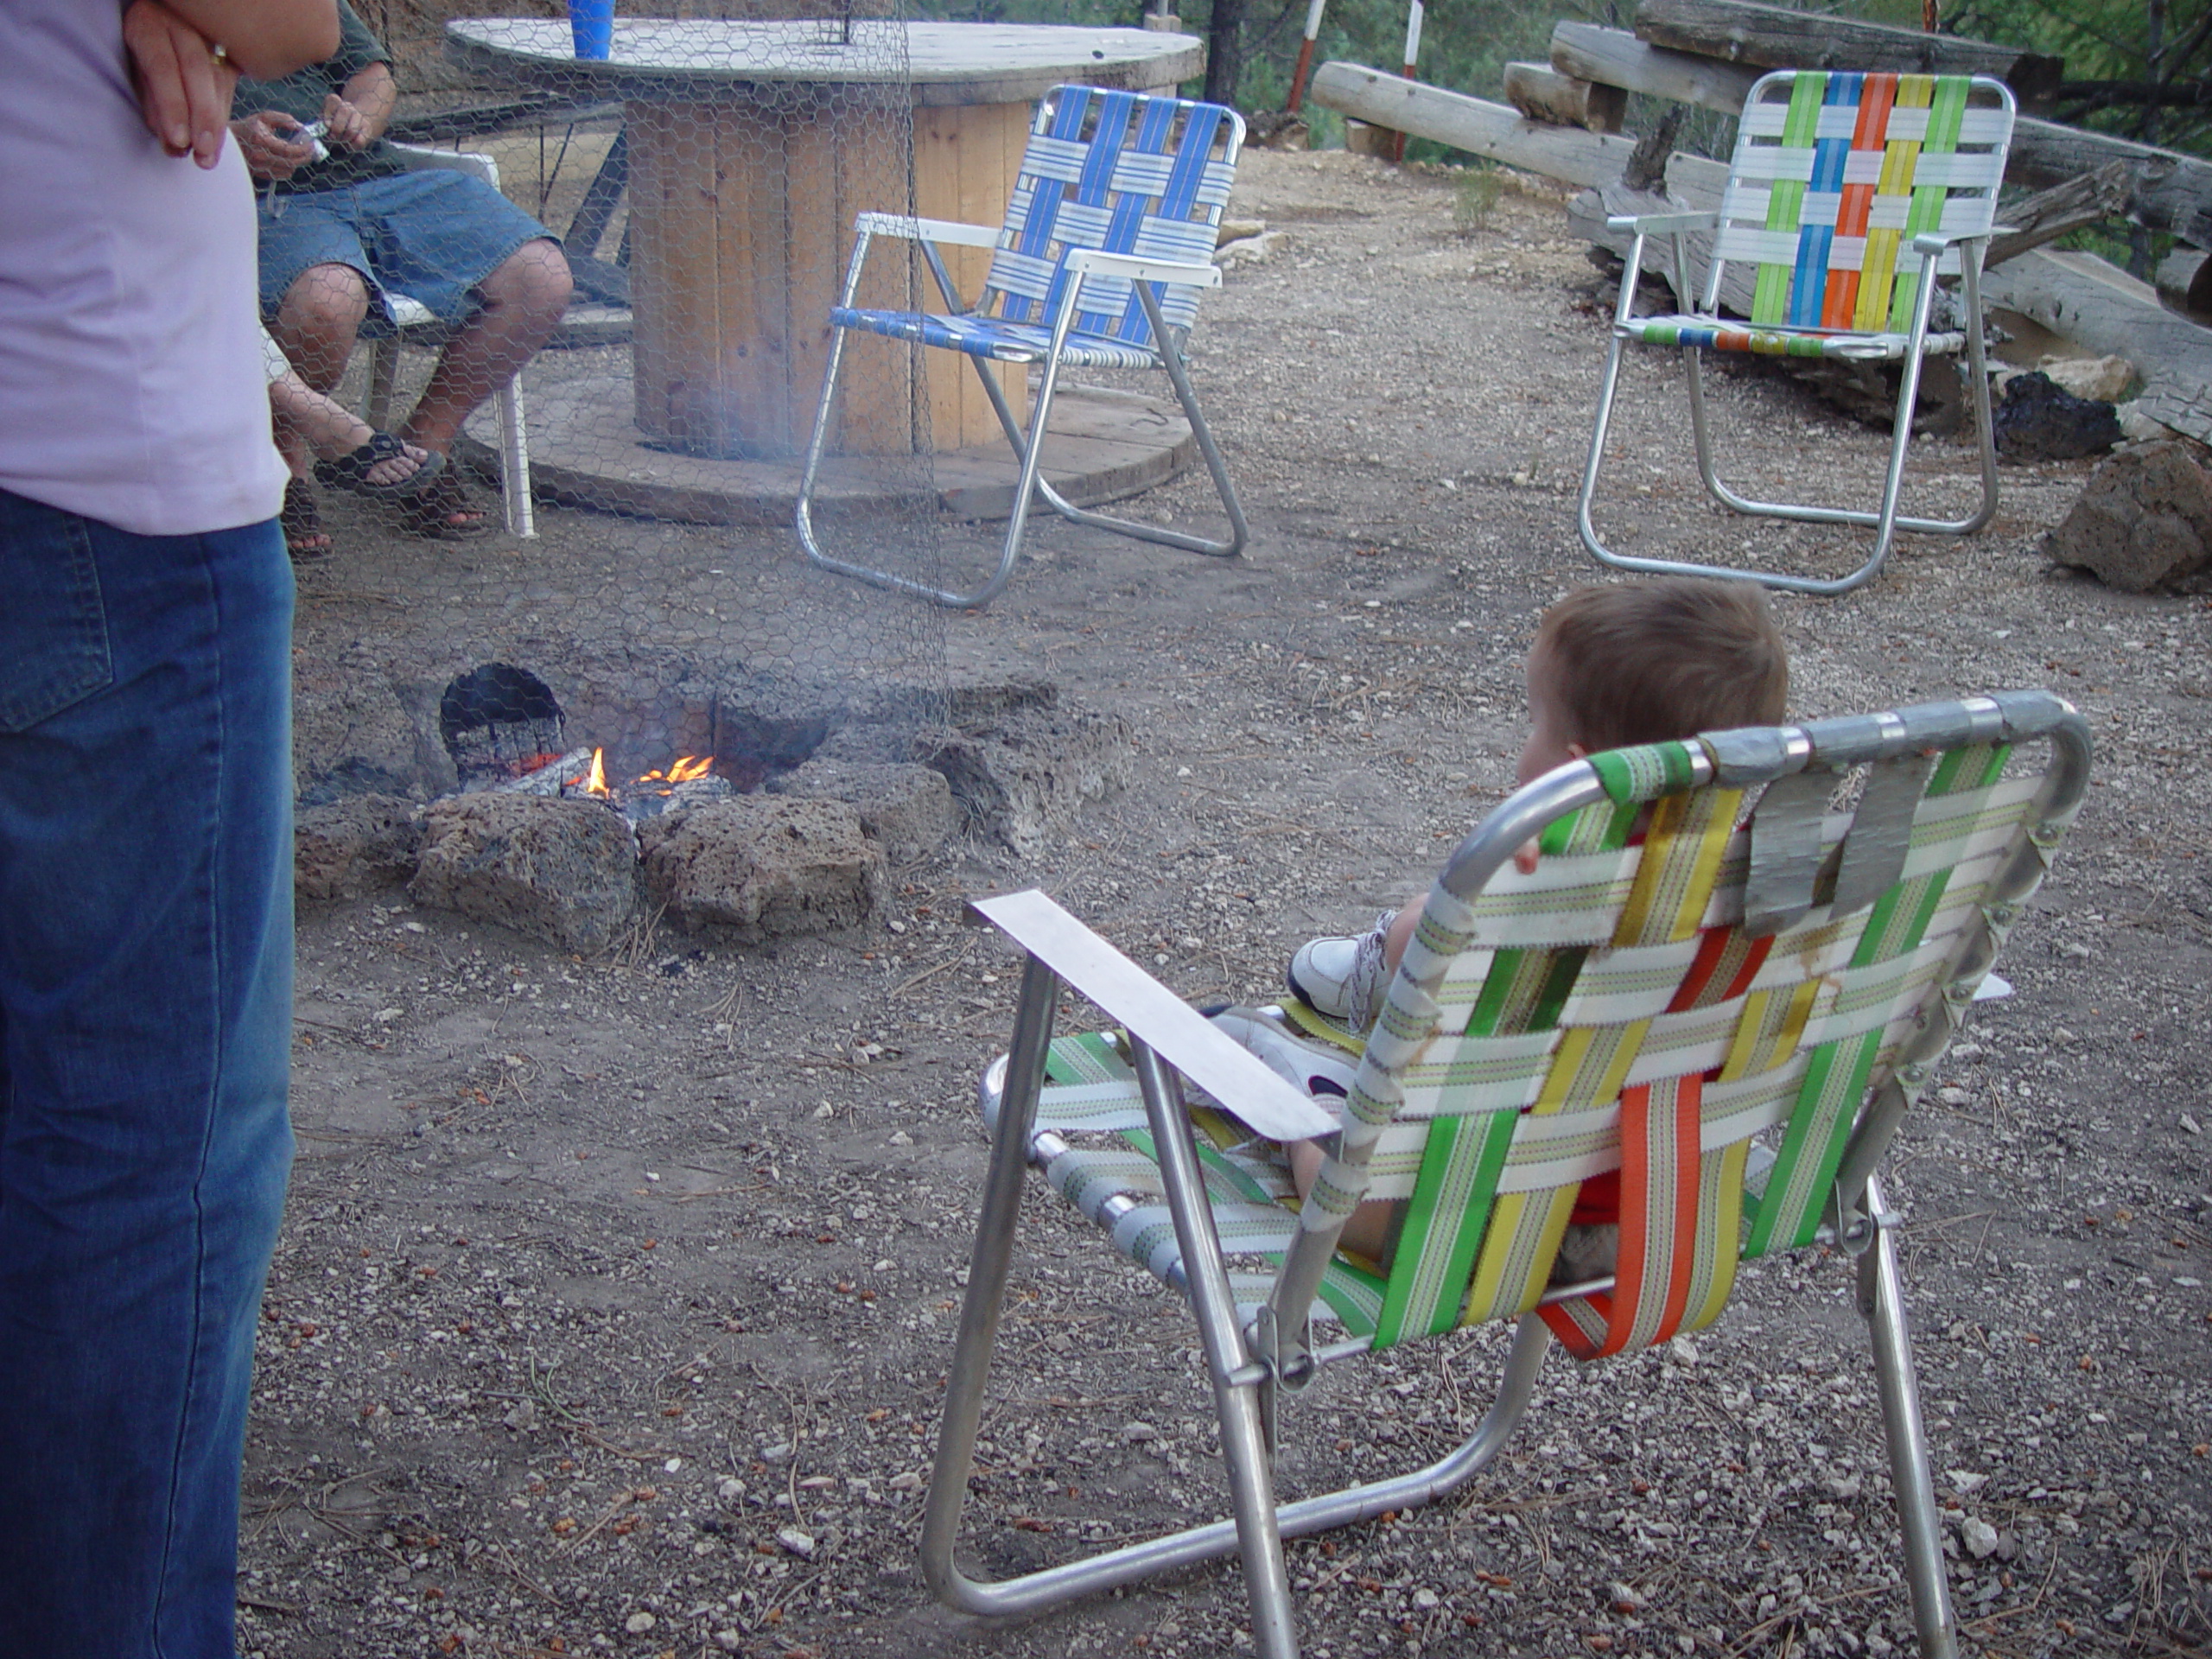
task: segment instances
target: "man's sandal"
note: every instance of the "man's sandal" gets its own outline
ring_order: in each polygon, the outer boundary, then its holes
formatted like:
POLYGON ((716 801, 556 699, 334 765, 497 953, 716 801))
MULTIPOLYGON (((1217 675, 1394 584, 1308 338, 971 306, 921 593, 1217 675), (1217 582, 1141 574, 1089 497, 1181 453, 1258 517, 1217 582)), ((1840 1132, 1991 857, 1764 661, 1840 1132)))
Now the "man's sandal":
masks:
POLYGON ((322 526, 314 492, 305 480, 295 477, 287 480, 279 520, 289 555, 294 563, 315 562, 327 557, 333 550, 333 539, 322 526))
POLYGON ((489 515, 469 499, 453 472, 442 472, 425 486, 404 497, 399 503, 402 527, 407 533, 422 538, 445 541, 473 540, 489 534, 493 528, 489 515))
POLYGON ((445 457, 435 452, 422 451, 424 457, 408 477, 394 482, 378 482, 369 476, 371 469, 391 461, 407 459, 409 446, 392 434, 378 431, 364 444, 344 456, 316 461, 314 470, 316 479, 326 486, 377 499, 400 500, 418 493, 445 469, 445 457))

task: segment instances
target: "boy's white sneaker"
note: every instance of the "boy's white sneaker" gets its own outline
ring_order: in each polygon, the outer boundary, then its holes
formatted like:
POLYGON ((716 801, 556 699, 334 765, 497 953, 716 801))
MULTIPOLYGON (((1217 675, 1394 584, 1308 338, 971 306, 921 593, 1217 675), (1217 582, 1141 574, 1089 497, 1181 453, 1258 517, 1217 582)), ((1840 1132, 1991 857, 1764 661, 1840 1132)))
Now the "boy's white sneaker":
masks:
POLYGON ((1319 938, 1297 949, 1287 967, 1287 978, 1291 992, 1314 1011, 1343 1020, 1357 1029, 1365 1029, 1379 1009, 1388 981, 1384 963, 1385 937, 1395 912, 1384 912, 1364 935, 1319 938))
POLYGON ((1249 1007, 1230 1007, 1211 1015, 1212 1023, 1267 1065, 1268 1068, 1308 1096, 1322 1100, 1341 1100, 1348 1096, 1357 1069, 1357 1061, 1340 1048, 1303 1037, 1265 1013, 1249 1007))

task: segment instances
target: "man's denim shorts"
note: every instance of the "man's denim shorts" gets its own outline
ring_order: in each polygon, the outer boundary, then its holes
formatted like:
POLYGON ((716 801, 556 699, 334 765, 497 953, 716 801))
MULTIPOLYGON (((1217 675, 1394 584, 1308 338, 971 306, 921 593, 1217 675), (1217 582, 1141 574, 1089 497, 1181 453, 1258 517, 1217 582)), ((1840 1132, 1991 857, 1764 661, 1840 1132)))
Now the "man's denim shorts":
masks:
MULTIPOLYGON (((265 196, 259 207, 260 300, 264 314, 273 316, 295 279, 314 265, 330 264, 350 266, 368 279, 373 290, 389 289, 417 301, 446 322, 461 321, 477 307, 474 289, 527 242, 553 234, 482 180, 446 169, 429 168, 331 189, 265 196)), ((372 308, 371 322, 383 320, 381 306, 372 308)))

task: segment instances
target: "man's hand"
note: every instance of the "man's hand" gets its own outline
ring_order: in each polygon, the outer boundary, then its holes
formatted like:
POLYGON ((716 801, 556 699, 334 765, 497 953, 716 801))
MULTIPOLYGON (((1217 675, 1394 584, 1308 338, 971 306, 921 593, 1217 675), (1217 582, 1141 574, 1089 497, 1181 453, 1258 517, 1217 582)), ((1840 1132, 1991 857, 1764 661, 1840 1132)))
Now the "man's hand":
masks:
POLYGON ((373 142, 378 133, 369 116, 340 93, 333 92, 327 97, 322 113, 328 143, 353 150, 364 149, 373 142))
POLYGON ((230 130, 236 137, 252 177, 257 181, 286 180, 314 156, 314 147, 303 126, 292 117, 278 111, 264 111, 230 124, 230 130))
POLYGON ((191 156, 200 167, 212 169, 219 157, 237 71, 215 58, 213 43, 161 0, 133 0, 123 15, 123 37, 146 125, 172 156, 191 156))

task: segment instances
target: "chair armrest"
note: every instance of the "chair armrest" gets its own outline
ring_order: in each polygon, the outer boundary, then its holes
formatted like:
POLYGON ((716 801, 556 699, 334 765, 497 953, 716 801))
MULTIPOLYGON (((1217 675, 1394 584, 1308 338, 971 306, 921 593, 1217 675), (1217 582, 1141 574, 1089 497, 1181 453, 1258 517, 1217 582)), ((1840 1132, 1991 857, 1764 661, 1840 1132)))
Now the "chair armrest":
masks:
POLYGON ((891 236, 987 249, 996 249, 1001 232, 1000 228, 926 218, 864 211, 855 217, 855 233, 891 236))
POLYGON ((1993 227, 1990 230, 1969 232, 1936 231, 1919 233, 1915 236, 1911 245, 1914 252, 1923 257, 1939 256, 1958 244, 1987 239, 1995 233, 1993 227))
POLYGON ((480 153, 444 150, 394 142, 390 146, 409 171, 438 169, 456 171, 479 179, 497 189, 499 181, 494 158, 480 153))
POLYGON ((971 902, 970 910, 1014 940, 1256 1132, 1285 1142, 1326 1135, 1341 1127, 1337 1117, 1299 1090, 1040 891, 1033 889, 971 902))
POLYGON ((1220 286, 1223 279, 1220 269, 1210 263, 1196 264, 1118 254, 1094 248, 1082 248, 1071 251, 1065 259, 1066 269, 1077 274, 1127 277, 1133 281, 1164 282, 1206 288, 1220 286))
POLYGON ((1606 221, 1608 231, 1647 235, 1659 235, 1715 229, 1718 224, 1718 214, 1709 211, 1687 211, 1669 213, 1609 216, 1606 221))

